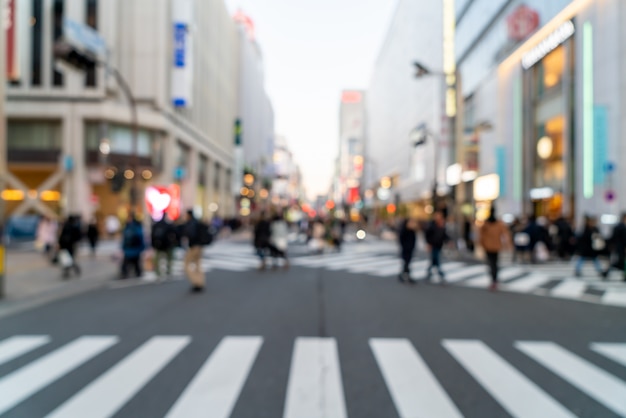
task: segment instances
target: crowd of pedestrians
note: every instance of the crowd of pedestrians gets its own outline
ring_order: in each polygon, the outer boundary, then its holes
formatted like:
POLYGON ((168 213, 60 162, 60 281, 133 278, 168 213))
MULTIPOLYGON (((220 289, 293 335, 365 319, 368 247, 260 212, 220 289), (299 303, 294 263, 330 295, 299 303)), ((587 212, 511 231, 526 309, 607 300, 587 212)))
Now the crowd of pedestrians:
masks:
POLYGON ((516 219, 508 225, 496 217, 495 209, 492 209, 487 219, 479 224, 473 225, 468 217, 464 218, 461 232, 445 221, 445 213, 441 211, 434 212, 431 220, 424 226, 420 227, 414 219, 405 219, 400 222, 397 233, 402 263, 402 269, 398 277, 401 282, 418 283, 411 275, 410 266, 416 246, 416 239, 419 229, 423 232, 429 255, 430 263, 425 272, 424 281, 430 281, 434 270, 438 273, 441 285, 445 285, 445 275, 441 267, 444 248, 459 251, 463 247, 469 254, 473 255, 477 247, 481 248, 492 279, 491 290, 497 289, 500 253, 504 251, 512 251, 512 262, 536 264, 551 260, 572 261, 573 274, 580 278, 585 263, 592 263, 598 275, 605 280, 613 269, 619 271, 626 282, 626 212, 608 235, 603 235, 598 227, 596 218, 588 215, 584 217, 581 227, 577 230, 571 223, 562 217, 550 222, 545 218, 532 216, 525 220, 516 219))

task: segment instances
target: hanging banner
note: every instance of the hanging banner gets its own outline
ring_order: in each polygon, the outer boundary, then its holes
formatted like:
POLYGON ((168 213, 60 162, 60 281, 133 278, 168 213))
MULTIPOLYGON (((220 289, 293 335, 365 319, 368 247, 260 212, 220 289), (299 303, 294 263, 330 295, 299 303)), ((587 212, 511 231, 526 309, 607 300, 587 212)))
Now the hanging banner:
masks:
POLYGON ((192 25, 193 17, 193 0, 178 0, 172 3, 173 53, 173 65, 171 83, 172 102, 175 107, 190 108, 192 103, 193 73, 193 43, 190 29, 192 25))
POLYGON ((3 0, 3 27, 5 31, 6 41, 6 77, 8 81, 14 81, 19 80, 20 76, 19 57, 19 53, 17 32, 16 7, 15 0, 3 0))

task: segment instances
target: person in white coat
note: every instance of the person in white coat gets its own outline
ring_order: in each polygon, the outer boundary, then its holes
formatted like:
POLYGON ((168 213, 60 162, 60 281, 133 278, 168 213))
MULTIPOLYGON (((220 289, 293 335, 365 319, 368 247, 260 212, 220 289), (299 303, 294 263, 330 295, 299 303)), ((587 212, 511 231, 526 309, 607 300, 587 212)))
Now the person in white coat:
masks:
POLYGON ((37 231, 36 242, 38 247, 42 248, 46 257, 50 258, 53 250, 56 244, 58 237, 58 225, 56 221, 46 217, 42 217, 38 225, 37 231))

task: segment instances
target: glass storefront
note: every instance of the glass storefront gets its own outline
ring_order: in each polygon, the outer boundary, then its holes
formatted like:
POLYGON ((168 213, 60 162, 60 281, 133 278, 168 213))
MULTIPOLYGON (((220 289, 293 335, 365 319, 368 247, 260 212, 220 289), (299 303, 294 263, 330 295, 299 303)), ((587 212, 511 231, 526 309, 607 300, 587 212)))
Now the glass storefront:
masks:
POLYGON ((572 62, 573 40, 570 39, 550 52, 527 71, 526 76, 529 87, 530 122, 529 139, 526 152, 533 171, 526 176, 529 190, 528 196, 534 215, 552 218, 571 215, 563 204, 573 188, 573 177, 568 175, 573 164, 573 156, 571 152, 573 141, 573 132, 569 128, 572 124, 571 100, 573 66, 572 62))

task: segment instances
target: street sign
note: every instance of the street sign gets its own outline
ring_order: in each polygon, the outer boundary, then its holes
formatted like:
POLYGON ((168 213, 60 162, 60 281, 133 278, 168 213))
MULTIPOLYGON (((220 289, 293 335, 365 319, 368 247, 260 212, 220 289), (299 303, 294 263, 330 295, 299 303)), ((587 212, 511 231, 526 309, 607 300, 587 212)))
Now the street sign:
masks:
POLYGON ((615 200, 616 196, 614 191, 613 190, 609 190, 605 192, 605 200, 608 202, 612 202, 615 200))
POLYGON ((615 163, 609 161, 604 164, 604 171, 607 173, 611 173, 615 171, 615 163))
POLYGON ((63 36, 66 42, 70 44, 73 47, 79 49, 83 52, 90 53, 101 59, 105 58, 107 49, 106 42, 98 32, 90 27, 67 18, 63 19, 63 36))

